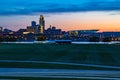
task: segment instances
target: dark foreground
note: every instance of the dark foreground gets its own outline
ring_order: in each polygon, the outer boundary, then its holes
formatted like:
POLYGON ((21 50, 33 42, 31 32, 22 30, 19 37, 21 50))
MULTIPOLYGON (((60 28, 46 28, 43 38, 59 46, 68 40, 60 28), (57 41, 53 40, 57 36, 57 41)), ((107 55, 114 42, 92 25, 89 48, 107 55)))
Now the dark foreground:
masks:
POLYGON ((2 72, 2 70, 0 70, 0 79, 4 79, 21 80, 119 80, 120 78, 120 74, 119 76, 120 70, 120 45, 115 44, 113 45, 103 44, 99 45, 95 44, 80 45, 74 44, 65 44, 61 45, 55 44, 0 44, 0 65, 1 69, 5 68, 10 70, 6 71, 6 73, 2 72), (24 69, 40 69, 44 70, 47 69, 57 69, 57 74, 49 74, 48 75, 49 71, 43 76, 37 75, 42 71, 37 72, 35 71, 28 74, 23 71, 22 73, 16 70, 13 70, 17 68, 24 69), (18 73, 13 73, 14 76, 10 75, 12 72, 11 70, 15 71, 18 73), (75 70, 76 71, 75 74, 70 73, 71 70, 75 70), (61 70, 65 70, 63 71, 64 74, 59 75, 61 70), (67 69, 68 70, 67 74, 64 73, 67 69), (25 75, 25 74, 30 76, 19 76, 21 75, 25 75), (85 72, 84 75, 81 71, 85 72), (91 72, 95 73, 92 75, 91 72), (91 73, 92 76, 90 76, 91 73), (5 75, 2 74, 4 73, 5 75))
POLYGON ((120 66, 120 45, 96 45, 92 44, 88 45, 78 45, 74 44, 68 45, 49 44, 0 44, 0 60, 20 60, 35 61, 39 61, 56 62, 65 62, 85 64, 90 64, 105 65, 116 66, 120 66))
POLYGON ((28 78, 29 77, 39 78, 37 77, 41 78, 39 77, 44 78, 53 78, 58 79, 56 78, 61 79, 94 79, 98 80, 97 79, 105 80, 114 79, 112 80, 120 79, 120 71, 111 71, 95 70, 77 70, 61 69, 32 69, 16 68, 0 68, 1 74, 0 72, 0 76, 2 76, 6 77, 11 76, 11 78, 14 77, 15 79, 15 77, 17 78, 22 77, 26 78, 24 77, 28 78))

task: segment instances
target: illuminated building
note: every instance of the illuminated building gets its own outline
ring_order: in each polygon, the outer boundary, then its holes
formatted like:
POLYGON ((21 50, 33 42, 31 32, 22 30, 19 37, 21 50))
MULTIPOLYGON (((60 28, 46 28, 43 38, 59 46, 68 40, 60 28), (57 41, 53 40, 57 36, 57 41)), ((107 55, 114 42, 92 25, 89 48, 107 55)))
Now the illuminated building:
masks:
POLYGON ((38 24, 37 26, 35 21, 32 21, 31 24, 31 26, 27 26, 27 31, 28 33, 32 33, 37 34, 38 33, 38 29, 39 25, 38 24))
POLYGON ((45 27, 45 23, 44 16, 42 15, 40 15, 39 24, 39 29, 38 27, 39 33, 44 33, 45 27))
POLYGON ((28 26, 27 28, 27 32, 32 33, 36 33, 36 27, 28 26))
POLYGON ((45 33, 43 34, 46 34, 48 39, 53 39, 53 40, 55 39, 59 39, 60 38, 62 34, 62 30, 60 29, 56 29, 56 27, 54 26, 49 25, 51 26, 43 32, 45 33))
POLYGON ((98 33, 96 32, 100 30, 95 30, 97 29, 93 30, 95 29, 91 30, 76 30, 68 31, 68 38, 73 41, 86 41, 84 42, 89 41, 89 37, 90 37, 95 34, 98 33))
POLYGON ((98 31, 100 30, 71 30, 73 31, 68 31, 69 35, 72 36, 78 36, 82 34, 92 34, 97 32, 98 31))

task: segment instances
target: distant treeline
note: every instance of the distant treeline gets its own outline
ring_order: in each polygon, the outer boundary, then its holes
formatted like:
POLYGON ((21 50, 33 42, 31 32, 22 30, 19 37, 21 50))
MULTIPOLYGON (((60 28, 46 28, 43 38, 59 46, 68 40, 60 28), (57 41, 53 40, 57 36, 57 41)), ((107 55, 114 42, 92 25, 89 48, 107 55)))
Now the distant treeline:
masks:
MULTIPOLYGON (((100 42, 98 41, 107 42, 111 42, 112 41, 112 37, 108 37, 102 38, 102 41, 99 37, 93 36, 89 38, 89 42, 100 42)), ((18 40, 16 37, 6 37, 8 36, 4 37, 0 36, 0 42, 14 42, 18 40)), ((38 36, 36 40, 39 41, 45 41, 46 39, 46 37, 44 36, 40 36, 39 38, 38 36)))
POLYGON ((13 42, 17 41, 17 38, 13 37, 0 37, 0 42, 13 42))
POLYGON ((89 38, 89 41, 92 42, 100 42, 98 41, 107 42, 111 42, 112 41, 112 37, 107 37, 100 39, 99 37, 93 36, 89 38))

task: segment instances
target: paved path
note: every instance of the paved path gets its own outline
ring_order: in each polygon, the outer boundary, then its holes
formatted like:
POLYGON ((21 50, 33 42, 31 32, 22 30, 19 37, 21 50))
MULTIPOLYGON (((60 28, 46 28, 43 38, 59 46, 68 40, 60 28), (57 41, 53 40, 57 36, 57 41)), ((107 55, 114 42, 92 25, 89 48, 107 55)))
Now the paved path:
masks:
POLYGON ((46 77, 51 78, 49 77, 54 78, 81 78, 96 79, 101 79, 112 80, 110 79, 115 80, 120 80, 120 71, 111 71, 95 70, 75 70, 67 69, 69 70, 65 69, 31 69, 27 68, 29 69, 19 68, 0 68, 0 76, 4 76, 17 77, 46 77))

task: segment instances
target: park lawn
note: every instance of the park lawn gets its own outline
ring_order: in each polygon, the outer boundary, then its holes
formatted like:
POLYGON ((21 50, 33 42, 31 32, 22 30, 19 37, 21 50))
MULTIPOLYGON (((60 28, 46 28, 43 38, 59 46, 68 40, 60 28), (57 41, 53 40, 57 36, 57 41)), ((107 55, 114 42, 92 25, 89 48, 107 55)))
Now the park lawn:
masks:
POLYGON ((70 63, 87 64, 105 65, 114 66, 120 66, 120 45, 114 45, 100 44, 102 45, 94 44, 86 44, 88 45, 80 44, 82 45, 74 44, 60 44, 62 45, 56 44, 0 44, 0 60, 21 60, 26 61, 24 60, 31 61, 39 61, 56 62, 65 62, 70 63))

